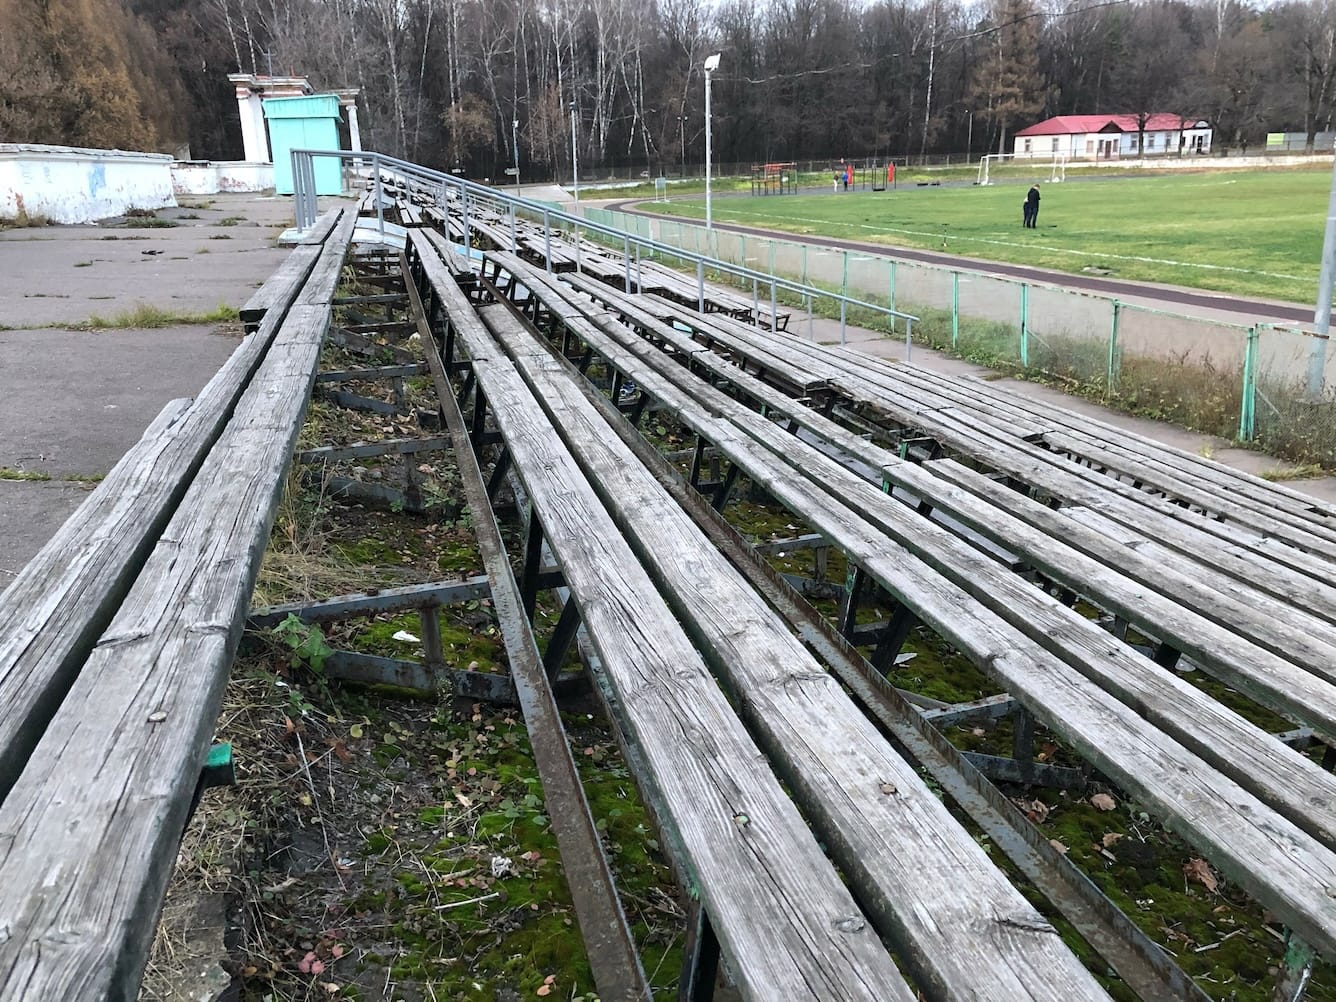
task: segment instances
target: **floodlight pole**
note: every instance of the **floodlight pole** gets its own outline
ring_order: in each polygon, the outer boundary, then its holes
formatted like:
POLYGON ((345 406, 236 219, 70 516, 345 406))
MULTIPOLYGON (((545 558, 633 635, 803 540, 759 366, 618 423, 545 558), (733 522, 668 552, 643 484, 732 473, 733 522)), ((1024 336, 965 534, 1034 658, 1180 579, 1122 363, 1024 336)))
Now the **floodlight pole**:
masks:
POLYGON ((515 176, 517 195, 520 189, 520 179, 519 156, 518 141, 517 137, 519 121, 516 117, 512 122, 512 137, 514 153, 515 167, 515 176))
POLYGON ((711 185, 711 82, 712 74, 718 67, 722 53, 716 53, 706 58, 704 65, 705 129, 705 192, 706 226, 707 231, 712 230, 711 185))
POLYGON ((573 100, 570 105, 571 111, 571 132, 574 197, 576 209, 578 215, 579 198, 577 145, 578 141, 577 128, 577 114, 575 102, 573 100))
MULTIPOLYGON (((1333 294, 1333 281, 1336 277, 1336 158, 1334 158, 1332 182, 1322 255, 1318 294, 1314 318, 1314 331, 1321 336, 1329 333, 1333 294)), ((1321 397, 1324 386, 1327 341, 1327 337, 1315 337, 1310 351, 1307 387, 1309 397, 1315 401, 1321 397)))

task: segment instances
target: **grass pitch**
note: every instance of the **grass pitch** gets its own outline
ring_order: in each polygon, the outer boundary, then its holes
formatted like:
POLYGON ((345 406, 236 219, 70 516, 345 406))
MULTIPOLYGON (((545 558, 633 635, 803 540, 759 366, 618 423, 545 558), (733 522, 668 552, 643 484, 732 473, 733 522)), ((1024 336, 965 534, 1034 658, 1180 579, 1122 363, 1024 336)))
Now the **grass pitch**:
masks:
MULTIPOLYGON (((715 220, 781 230, 800 235, 825 235, 1079 273, 1091 268, 1121 279, 1154 282, 1297 303, 1315 301, 1330 183, 1330 168, 1325 162, 1313 169, 1203 172, 1150 176, 1074 177, 1071 170, 1065 183, 1049 183, 1047 165, 1036 165, 1033 177, 1011 178, 983 188, 967 184, 919 187, 912 171, 897 189, 879 193, 818 191, 808 194, 759 197, 723 192, 712 200, 715 220), (1043 200, 1036 230, 1021 227, 1021 203, 1030 184, 1039 181, 1043 200)), ((642 208, 703 219, 704 197, 691 197, 642 208)))

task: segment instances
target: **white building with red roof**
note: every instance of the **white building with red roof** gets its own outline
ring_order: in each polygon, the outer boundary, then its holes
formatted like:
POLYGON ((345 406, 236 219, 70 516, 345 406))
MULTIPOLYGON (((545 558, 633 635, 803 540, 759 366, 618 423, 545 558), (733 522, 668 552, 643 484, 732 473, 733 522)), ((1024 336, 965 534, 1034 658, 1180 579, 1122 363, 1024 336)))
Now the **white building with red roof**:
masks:
MULTIPOLYGON (((1057 116, 1018 131, 1014 137, 1014 152, 1017 157, 1113 160, 1139 156, 1139 117, 1133 114, 1117 115, 1079 115, 1057 116)), ((1206 121, 1170 113, 1158 113, 1149 116, 1144 123, 1144 156, 1182 155, 1203 155, 1210 152, 1212 130, 1206 121)))

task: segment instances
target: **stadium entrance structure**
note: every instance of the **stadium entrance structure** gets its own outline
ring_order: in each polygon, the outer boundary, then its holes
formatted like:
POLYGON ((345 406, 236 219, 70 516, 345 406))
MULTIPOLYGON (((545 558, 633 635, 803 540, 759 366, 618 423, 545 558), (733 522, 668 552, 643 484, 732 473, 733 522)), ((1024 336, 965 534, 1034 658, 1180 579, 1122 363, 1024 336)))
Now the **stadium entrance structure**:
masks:
POLYGON ((1065 155, 1055 154, 1050 164, 1037 162, 1037 158, 1023 155, 1009 154, 991 154, 981 157, 976 185, 985 186, 993 183, 993 171, 998 167, 1019 165, 1029 167, 1032 173, 1039 173, 1046 169, 1050 172, 1049 182, 1056 183, 1065 180, 1065 172, 1067 160, 1065 155))
POLYGON ((753 165, 751 171, 751 191, 753 195, 790 194, 797 194, 797 164, 792 162, 753 165))

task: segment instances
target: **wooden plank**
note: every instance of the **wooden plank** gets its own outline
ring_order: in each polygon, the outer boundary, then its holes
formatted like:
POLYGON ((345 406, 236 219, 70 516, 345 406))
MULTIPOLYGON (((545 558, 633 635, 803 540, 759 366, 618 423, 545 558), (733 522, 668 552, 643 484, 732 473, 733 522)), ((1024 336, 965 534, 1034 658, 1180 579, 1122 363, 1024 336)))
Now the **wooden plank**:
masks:
POLYGON ((515 361, 636 553, 668 596, 673 609, 734 695, 750 728, 790 782, 790 789, 845 872, 851 875, 862 900, 922 981, 944 996, 1048 1000, 1053 984, 1063 984, 1066 999, 1107 997, 1056 933, 1009 883, 909 764, 896 754, 844 692, 642 466, 595 411, 564 365, 530 351, 531 336, 512 327, 504 340, 519 345, 515 361), (821 741, 822 734, 839 735, 838 741, 821 741))
POLYGON ((1272 536, 1309 553, 1336 560, 1336 530, 1304 515, 1273 507, 1264 507, 1219 491, 1214 484, 1180 473, 1118 447, 1115 443, 1099 443, 1064 432, 1053 432, 1045 436, 1046 443, 1056 449, 1066 451, 1136 481, 1144 488, 1158 489, 1170 496, 1195 505, 1207 512, 1272 536))
MULTIPOLYGON (((1256 590, 1247 583, 1204 567, 1179 569, 1172 552, 1137 533, 1126 532, 1121 540, 1081 525, 1074 507, 1055 510, 947 459, 924 464, 924 468, 990 503, 985 511, 954 490, 941 489, 914 467, 895 466, 886 471, 891 481, 905 485, 989 535, 1024 541, 1017 551, 1070 588, 1082 581, 1081 593, 1121 603, 1127 611, 1106 607, 1151 629, 1160 639, 1175 640, 1177 607, 1205 618, 1233 639, 1220 638, 1219 656, 1233 662, 1227 651, 1236 649, 1243 664, 1251 660, 1258 675, 1270 683, 1290 674, 1271 654, 1330 682, 1336 680, 1336 632, 1330 623, 1256 590), (1172 608, 1165 608, 1142 591, 1116 599, 1121 582, 1109 581, 1109 591, 1098 566, 1113 568, 1142 587, 1172 600, 1172 608), (1047 550, 1045 539, 1062 540, 1061 551, 1047 550), (968 518, 956 509, 963 505, 973 509, 968 518), (1045 534, 1041 540, 1029 530, 1031 526, 1045 534), (1239 649, 1238 637, 1251 642, 1239 649), (990 520, 989 526, 978 526, 980 518, 990 520)), ((1192 646, 1178 648, 1198 661, 1216 662, 1199 645, 1200 641, 1176 636, 1192 646)), ((1331 735, 1335 716, 1330 724, 1312 725, 1331 735)), ((1297 707, 1281 714, 1301 712, 1297 707)))
POLYGON ((328 210, 317 219, 310 229, 299 242, 302 245, 322 245, 333 231, 344 211, 342 208, 335 207, 328 210))
MULTIPOLYGON (((927 563, 885 532, 811 482, 799 485, 782 468, 804 443, 786 434, 767 460, 724 417, 736 403, 702 385, 700 392, 709 407, 699 407, 671 387, 656 385, 652 392, 788 507, 826 535, 932 629, 993 675, 1038 718, 1130 793, 1156 809, 1179 832, 1266 905, 1326 951, 1336 945, 1336 903, 1324 888, 1336 888, 1336 858, 1304 831, 1269 809, 1259 799, 1143 718, 1141 704, 1127 705, 979 604, 981 598, 963 585, 940 576, 946 562, 927 563)), ((1119 665, 1109 676, 1144 662, 1144 683, 1154 685, 1166 675, 1135 655, 1123 662, 1105 634, 1085 655, 1082 671, 1103 667, 1107 655, 1119 665)), ((1224 763, 1252 726, 1243 725, 1212 734, 1203 744, 1226 749, 1224 763)), ((607 347, 599 349, 644 386, 657 378, 653 371, 607 347)), ((810 457, 812 469, 821 469, 822 456, 810 457)), ((932 524, 919 518, 916 529, 933 529, 932 524)), ((1003 586, 1005 577, 988 585, 1003 586)))
POLYGON ((1103 442, 1118 442, 1124 447, 1189 473, 1207 476, 1230 493, 1242 494, 1267 507, 1282 507, 1332 525, 1336 518, 1336 506, 1295 490, 1284 484, 1270 481, 1218 463, 1205 457, 1109 424, 1088 415, 1068 411, 1044 400, 1026 397, 1006 387, 968 377, 955 377, 916 369, 916 374, 928 379, 953 382, 968 388, 978 397, 988 398, 1020 408, 1034 415, 1060 417, 1069 429, 1103 442))
MULTIPOLYGON (((1190 533, 1199 545, 1213 535, 1217 540, 1206 549, 1186 549, 1187 555, 1218 561, 1217 549, 1246 547, 1265 563, 1259 569, 1269 579, 1285 579, 1295 573, 1311 578, 1311 586, 1326 595, 1333 590, 1325 583, 1330 574, 1330 563, 1236 523, 1228 525, 1098 473, 1067 458, 1016 438, 1012 431, 965 410, 928 404, 918 389, 911 395, 883 391, 876 382, 859 391, 856 378, 843 382, 843 388, 865 404, 886 414, 895 422, 918 429, 989 468, 996 469, 1029 484, 1060 482, 1064 487, 1052 488, 1059 497, 1073 497, 1072 491, 1082 492, 1081 503, 1094 504, 1089 488, 1103 494, 1106 504, 1112 496, 1134 502, 1133 511, 1143 507, 1199 531, 1190 533), (1271 564, 1283 565, 1272 572, 1271 564)), ((1304 605, 1326 617, 1327 612, 1304 605)), ((846 351, 845 357, 852 360, 856 354, 846 351)), ((1295 597, 1296 604, 1304 604, 1304 599, 1295 597)), ((896 368, 911 371, 911 365, 896 368)), ((1174 545, 1168 535, 1163 540, 1174 545)))
POLYGON ((239 317, 248 332, 254 329, 263 319, 267 311, 279 302, 290 302, 306 280, 320 255, 319 247, 312 245, 299 245, 292 250, 282 264, 247 301, 239 312, 239 317))
POLYGON ((134 1000, 191 800, 210 742, 222 694, 314 374, 329 308, 296 306, 291 313, 229 423, 5 802, 0 809, 0 950, 0 997, 17 1002, 134 1000))
POLYGON ((473 276, 473 271, 468 259, 451 243, 442 234, 430 229, 423 229, 426 238, 456 276, 473 276))
POLYGON ((1235 520, 1247 523, 1242 511, 1250 509, 1269 520, 1274 517, 1300 530, 1312 532, 1328 542, 1336 540, 1336 509, 1318 500, 1196 456, 1041 401, 1032 400, 980 380, 950 376, 886 360, 872 359, 848 349, 832 349, 832 354, 846 359, 851 367, 942 395, 978 412, 1005 429, 1011 421, 1047 424, 1050 443, 1174 494, 1186 489, 1194 491, 1193 500, 1211 511, 1225 502, 1235 520), (1216 502, 1205 501, 1207 492, 1217 494, 1216 502))
MULTIPOLYGON (((707 317, 674 303, 670 309, 651 312, 655 316, 663 312, 674 318, 691 317, 686 322, 695 332, 697 342, 726 357, 737 367, 760 376, 767 381, 783 386, 797 396, 805 396, 828 385, 821 374, 803 366, 790 355, 772 345, 754 342, 748 337, 739 337, 733 331, 735 325, 748 327, 717 313, 707 317)), ((644 300, 651 297, 637 296, 616 296, 600 290, 599 285, 577 275, 566 274, 561 277, 574 287, 611 305, 624 315, 640 310, 644 300)))
POLYGON ((914 999, 913 995, 731 709, 647 575, 508 361, 475 361, 475 370, 522 479, 632 729, 628 737, 645 756, 654 798, 665 806, 660 819, 675 827, 688 854, 687 867, 745 995, 757 999, 914 999))

